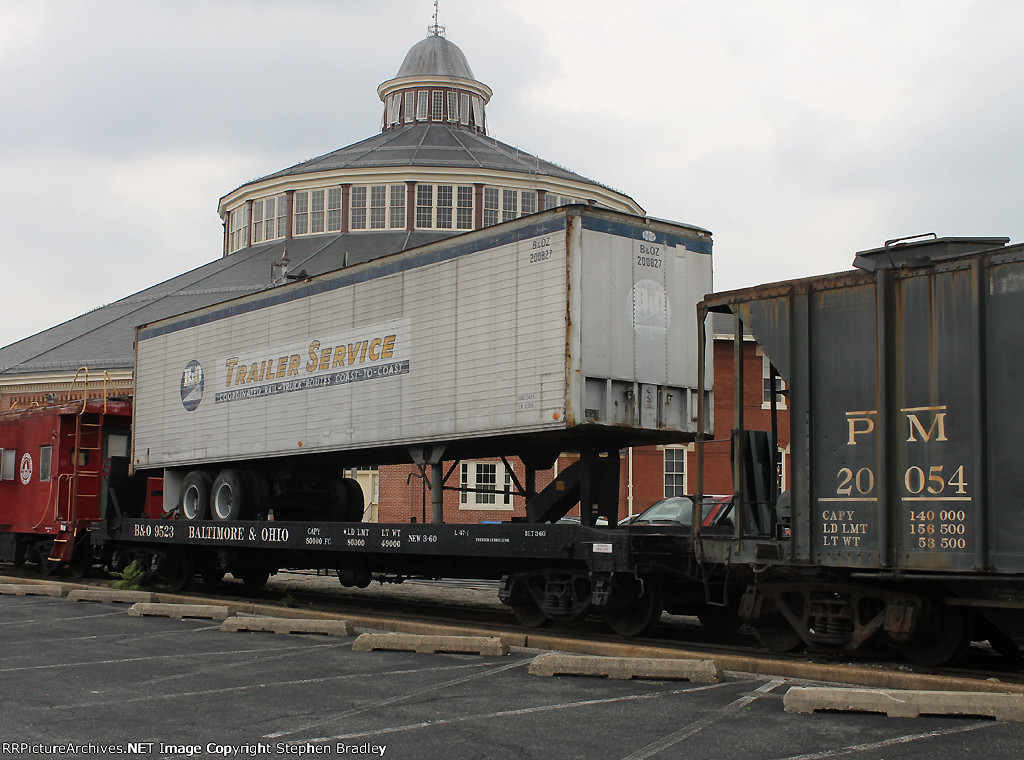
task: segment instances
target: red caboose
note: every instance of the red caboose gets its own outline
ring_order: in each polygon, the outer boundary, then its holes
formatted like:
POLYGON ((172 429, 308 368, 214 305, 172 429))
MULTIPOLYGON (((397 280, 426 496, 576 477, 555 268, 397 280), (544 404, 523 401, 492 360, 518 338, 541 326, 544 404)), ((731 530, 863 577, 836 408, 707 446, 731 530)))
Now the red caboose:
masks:
POLYGON ((93 561, 87 533, 90 522, 125 512, 138 513, 145 501, 146 483, 127 477, 131 437, 132 402, 125 400, 97 399, 0 413, 0 560, 15 563, 36 562, 46 574, 67 563, 77 575, 85 572, 93 561))

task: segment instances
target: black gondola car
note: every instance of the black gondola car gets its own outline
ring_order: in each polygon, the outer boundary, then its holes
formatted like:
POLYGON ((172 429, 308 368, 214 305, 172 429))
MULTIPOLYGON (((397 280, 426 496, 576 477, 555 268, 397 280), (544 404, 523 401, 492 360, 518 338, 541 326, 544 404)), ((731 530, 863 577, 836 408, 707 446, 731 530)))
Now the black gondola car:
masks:
MULTIPOLYGON (((1005 246, 1007 238, 944 238, 895 243, 857 255, 854 271, 710 295, 699 308, 701 321, 711 312, 734 314, 738 337, 748 328, 784 382, 791 429, 791 507, 779 508, 771 431, 746 431, 740 406, 734 424, 734 479, 742 504, 733 536, 704 536, 699 543, 704 562, 727 562, 750 579, 740 610, 767 646, 779 650, 810 647, 849 651, 887 637, 911 659, 931 666, 957 659, 973 640, 986 640, 1014 654, 1024 634, 1024 487, 1017 451, 1024 409, 1018 396, 1024 373, 1024 245, 1005 246)), ((742 363, 736 362, 736 383, 742 388, 742 363)))

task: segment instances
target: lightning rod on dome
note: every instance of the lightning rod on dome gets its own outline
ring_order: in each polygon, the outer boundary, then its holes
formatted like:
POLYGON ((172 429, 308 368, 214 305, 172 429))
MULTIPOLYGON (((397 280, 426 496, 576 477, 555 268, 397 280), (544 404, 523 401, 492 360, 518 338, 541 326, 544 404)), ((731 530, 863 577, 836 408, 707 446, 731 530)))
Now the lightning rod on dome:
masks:
POLYGON ((433 24, 427 28, 430 35, 443 37, 445 34, 445 28, 443 25, 439 25, 438 20, 438 16, 439 12, 438 7, 438 0, 434 0, 433 24))

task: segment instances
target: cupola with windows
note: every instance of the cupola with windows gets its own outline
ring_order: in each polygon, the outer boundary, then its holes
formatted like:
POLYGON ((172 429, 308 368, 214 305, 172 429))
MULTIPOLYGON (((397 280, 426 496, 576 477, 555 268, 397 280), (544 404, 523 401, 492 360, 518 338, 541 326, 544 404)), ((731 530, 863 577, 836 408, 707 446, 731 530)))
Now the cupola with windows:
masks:
POLYGON ((462 50, 443 36, 444 28, 435 24, 429 29, 430 35, 409 50, 395 78, 382 83, 378 88, 378 94, 385 106, 383 118, 383 132, 406 124, 440 122, 466 127, 486 134, 485 108, 492 94, 491 89, 476 79, 462 50))

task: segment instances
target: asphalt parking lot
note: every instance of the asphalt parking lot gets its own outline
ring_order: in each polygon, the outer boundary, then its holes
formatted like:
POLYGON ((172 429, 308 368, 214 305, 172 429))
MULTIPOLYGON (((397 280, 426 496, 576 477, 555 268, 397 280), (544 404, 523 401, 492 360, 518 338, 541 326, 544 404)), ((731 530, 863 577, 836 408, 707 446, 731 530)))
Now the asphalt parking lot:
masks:
POLYGON ((722 684, 702 685, 673 681, 531 676, 527 669, 536 652, 515 649, 508 657, 352 651, 353 637, 222 633, 216 621, 127 616, 125 606, 29 596, 0 596, 0 695, 0 757, 265 757, 510 758, 730 758, 809 760, 820 758, 907 758, 1018 757, 1024 738, 1024 724, 965 718, 926 717, 909 719, 862 713, 790 714, 783 710, 783 695, 796 682, 728 673, 722 684))

